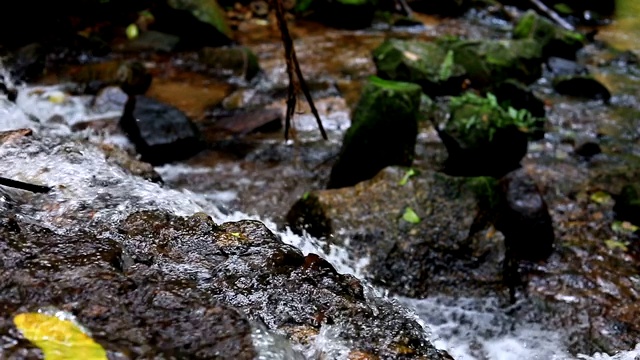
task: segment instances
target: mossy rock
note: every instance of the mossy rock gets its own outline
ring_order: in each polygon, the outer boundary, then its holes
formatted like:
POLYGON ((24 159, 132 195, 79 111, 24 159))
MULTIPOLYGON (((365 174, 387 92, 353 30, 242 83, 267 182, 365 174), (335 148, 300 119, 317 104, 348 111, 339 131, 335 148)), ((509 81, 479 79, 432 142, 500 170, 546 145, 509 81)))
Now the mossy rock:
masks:
POLYGON ((373 59, 377 68, 377 73, 381 78, 399 81, 413 82, 419 84, 428 95, 459 94, 465 75, 465 69, 453 61, 453 52, 449 52, 435 43, 392 39, 386 41, 373 51, 373 59))
POLYGON ((544 57, 556 56, 571 59, 575 58, 575 52, 584 46, 585 37, 580 33, 563 29, 557 26, 547 19, 540 16, 532 10, 530 10, 522 16, 516 25, 513 32, 513 39, 530 39, 536 41, 542 48, 544 57))
POLYGON ((377 77, 371 77, 369 81, 365 86, 360 100, 353 113, 351 126, 346 132, 339 158, 332 170, 328 186, 330 188, 337 188, 354 185, 359 182, 371 178, 385 167, 392 165, 399 165, 408 166, 412 163, 417 134, 417 118, 420 107, 422 92, 420 86, 410 83, 384 80, 377 77))
POLYGON ((509 79, 516 79, 526 84, 531 83, 542 76, 542 55, 541 48, 537 42, 531 39, 515 40, 465 40, 444 38, 437 41, 443 48, 453 52, 455 64, 462 66, 466 71, 466 75, 473 87, 480 88, 509 79))
POLYGON ((188 11, 197 19, 214 27, 219 31, 228 37, 232 37, 232 32, 226 21, 226 14, 222 8, 218 4, 216 0, 167 0, 167 4, 171 7, 178 10, 184 10, 188 11))
POLYGON ((447 149, 449 156, 445 164, 445 169, 448 174, 467 176, 494 176, 499 177, 518 167, 521 159, 526 154, 528 142, 528 133, 540 127, 540 119, 535 118, 525 109, 517 110, 513 108, 504 109, 499 105, 495 96, 489 94, 484 98, 469 92, 460 97, 452 98, 449 104, 450 117, 439 134, 447 149))

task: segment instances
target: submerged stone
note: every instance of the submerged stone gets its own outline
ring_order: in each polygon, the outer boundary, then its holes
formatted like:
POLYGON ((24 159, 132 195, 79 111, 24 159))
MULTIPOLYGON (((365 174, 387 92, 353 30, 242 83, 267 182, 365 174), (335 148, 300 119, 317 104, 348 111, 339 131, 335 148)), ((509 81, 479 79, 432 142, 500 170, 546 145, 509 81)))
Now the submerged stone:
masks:
POLYGON ((376 65, 378 76, 385 79, 417 83, 421 86, 427 95, 457 94, 461 90, 465 72, 464 68, 454 62, 453 54, 434 43, 429 42, 409 41, 393 39, 386 41, 373 51, 373 58, 376 65))
POLYGON ((141 156, 141 160, 156 165, 185 159, 194 155, 204 148, 199 138, 198 130, 188 117, 180 110, 147 97, 130 95, 123 114, 120 120, 120 125, 135 146, 137 151, 141 156))
POLYGON ((576 53, 584 44, 585 38, 582 34, 560 28, 547 19, 539 15, 534 10, 529 10, 525 15, 520 18, 514 29, 513 34, 513 39, 528 39, 533 40, 540 46, 545 57, 556 56, 570 59, 574 59, 576 53))
POLYGON ((420 86, 411 83, 388 81, 373 76, 365 86, 360 100, 353 113, 351 126, 345 134, 339 157, 332 169, 327 188, 336 188, 354 185, 359 182, 371 178, 383 168, 392 165, 403 165, 408 166, 412 164, 417 134, 417 116, 419 111, 422 92, 420 86))

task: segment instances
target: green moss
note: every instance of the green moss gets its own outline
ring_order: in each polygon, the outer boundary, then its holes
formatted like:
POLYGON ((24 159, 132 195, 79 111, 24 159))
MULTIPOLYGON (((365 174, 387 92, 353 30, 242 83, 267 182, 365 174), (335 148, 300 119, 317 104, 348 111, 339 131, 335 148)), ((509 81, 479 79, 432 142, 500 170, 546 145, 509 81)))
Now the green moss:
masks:
POLYGON ((540 119, 533 117, 529 111, 525 109, 516 110, 512 106, 505 109, 500 106, 495 96, 491 93, 487 93, 486 97, 481 97, 472 92, 466 92, 462 96, 451 98, 449 105, 451 113, 451 120, 446 128, 450 129, 468 139, 468 142, 475 143, 485 138, 490 141, 497 130, 512 125, 524 132, 530 132, 540 123, 540 119))
POLYGON ((473 177, 468 179, 466 184, 471 188, 475 195, 481 208, 487 210, 492 209, 496 209, 499 204, 500 199, 499 190, 499 185, 498 180, 492 177, 473 177))

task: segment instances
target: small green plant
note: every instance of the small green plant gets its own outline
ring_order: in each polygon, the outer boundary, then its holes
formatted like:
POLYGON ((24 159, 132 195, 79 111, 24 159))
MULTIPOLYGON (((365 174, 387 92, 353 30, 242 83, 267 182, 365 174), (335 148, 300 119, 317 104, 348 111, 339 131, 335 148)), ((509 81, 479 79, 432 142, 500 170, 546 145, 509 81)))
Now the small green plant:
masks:
POLYGON ((495 95, 487 92, 486 97, 479 96, 472 92, 466 92, 458 97, 452 97, 449 103, 450 109, 452 114, 464 108, 471 108, 474 114, 462 119, 463 123, 461 128, 466 132, 481 130, 488 130, 490 142, 492 140, 495 133, 498 129, 511 125, 515 126, 523 132, 528 132, 535 126, 539 119, 533 116, 528 110, 524 109, 518 110, 510 106, 505 110, 499 103, 495 95))

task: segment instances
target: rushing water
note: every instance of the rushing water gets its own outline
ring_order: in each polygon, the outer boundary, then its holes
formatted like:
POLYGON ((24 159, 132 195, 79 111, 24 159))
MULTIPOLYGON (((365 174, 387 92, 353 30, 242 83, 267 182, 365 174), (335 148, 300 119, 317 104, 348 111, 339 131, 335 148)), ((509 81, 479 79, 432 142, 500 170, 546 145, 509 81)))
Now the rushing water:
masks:
MULTIPOLYGON (((29 125, 46 137, 41 141, 33 141, 28 147, 14 146, 3 146, 0 151, 3 173, 7 177, 47 184, 64 184, 64 188, 56 190, 52 195, 58 208, 39 209, 35 206, 28 209, 32 219, 58 231, 71 231, 92 221, 116 222, 135 210, 155 208, 162 209, 181 215, 189 215, 201 211, 208 213, 217 222, 233 221, 253 217, 239 212, 226 213, 219 210, 220 200, 184 190, 167 189, 127 174, 111 166, 105 166, 104 156, 93 146, 84 142, 58 141, 62 138, 89 138, 100 141, 102 137, 97 134, 79 133, 71 134, 66 122, 61 122, 57 114, 71 122, 102 115, 88 113, 81 98, 60 102, 43 95, 55 91, 52 87, 35 91, 24 89, 19 100, 19 107, 4 101, 1 108, 0 130, 14 129, 29 125), (34 118, 40 119, 41 123, 33 123, 34 118)), ((450 298, 440 296, 421 300, 404 298, 396 299, 415 313, 437 347, 446 349, 457 359, 549 359, 564 360, 575 359, 566 350, 566 341, 563 331, 545 329, 534 323, 512 323, 505 309, 496 298, 473 299, 465 298, 450 298)), ((327 248, 310 236, 298 236, 287 230, 279 231, 274 223, 266 219, 260 219, 286 242, 299 248, 305 253, 319 253, 328 259, 340 272, 352 274, 361 278, 366 259, 356 262, 348 257, 344 249, 334 246, 327 248)), ((332 341, 331 330, 327 326, 316 340, 315 348, 331 349, 336 359, 344 358, 345 347, 332 341)), ((628 349, 613 357, 600 354, 579 355, 583 359, 607 359, 630 360, 640 357, 640 344, 634 349, 628 349)), ((258 331, 254 337, 268 347, 278 340, 263 336, 258 331)), ((171 171, 185 171, 184 167, 175 166, 161 168, 163 176, 171 176, 171 171)), ((372 290, 379 296, 385 295, 383 290, 372 290)), ((234 195, 228 193, 220 196, 223 200, 234 195)))

